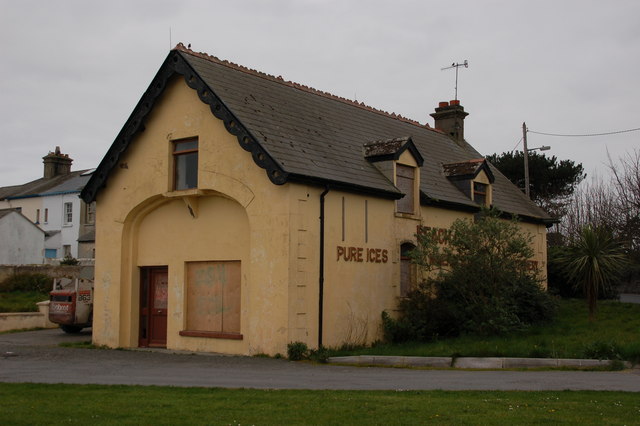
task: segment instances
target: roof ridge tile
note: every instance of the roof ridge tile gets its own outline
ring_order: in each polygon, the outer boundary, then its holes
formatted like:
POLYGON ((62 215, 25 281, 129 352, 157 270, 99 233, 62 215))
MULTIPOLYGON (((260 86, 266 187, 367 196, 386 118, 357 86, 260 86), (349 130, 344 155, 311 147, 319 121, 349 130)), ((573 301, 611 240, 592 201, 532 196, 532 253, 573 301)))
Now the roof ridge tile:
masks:
POLYGON ((365 103, 352 100, 323 91, 298 83, 286 80, 280 75, 276 76, 265 73, 227 60, 223 60, 215 56, 202 52, 196 52, 191 49, 180 42, 172 49, 231 68, 281 84, 303 91, 347 104, 395 119, 399 121, 403 122, 434 131, 438 133, 443 133, 443 132, 430 126, 428 123, 423 124, 417 121, 395 113, 391 113, 366 105, 365 103))

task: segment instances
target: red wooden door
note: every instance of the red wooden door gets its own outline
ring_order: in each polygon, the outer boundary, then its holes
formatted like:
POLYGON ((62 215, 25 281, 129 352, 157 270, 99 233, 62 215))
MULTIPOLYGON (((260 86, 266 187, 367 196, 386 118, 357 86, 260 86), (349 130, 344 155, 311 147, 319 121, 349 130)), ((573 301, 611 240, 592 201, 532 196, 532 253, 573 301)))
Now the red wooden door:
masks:
POLYGON ((140 303, 140 321, 139 346, 144 347, 152 346, 155 347, 166 347, 167 333, 167 306, 168 284, 168 272, 167 267, 150 267, 142 269, 140 303))

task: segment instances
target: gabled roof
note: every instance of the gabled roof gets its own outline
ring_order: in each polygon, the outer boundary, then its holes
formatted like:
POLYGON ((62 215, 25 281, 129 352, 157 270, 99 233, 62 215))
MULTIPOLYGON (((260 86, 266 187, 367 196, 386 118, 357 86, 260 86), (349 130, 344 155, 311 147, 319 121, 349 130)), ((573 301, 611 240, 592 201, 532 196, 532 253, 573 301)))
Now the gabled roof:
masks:
POLYGON ((419 166, 423 166, 424 160, 422 156, 411 139, 411 137, 403 137, 392 139, 369 142, 364 144, 364 155, 366 159, 372 162, 391 160, 398 160, 403 152, 408 150, 413 156, 419 166))
POLYGON ((40 178, 22 185, 4 187, 0 188, 0 200, 7 199, 14 199, 35 197, 55 195, 62 193, 69 193, 80 192, 91 176, 86 175, 87 170, 79 170, 68 174, 60 175, 50 178, 40 178))
MULTIPOLYGON (((236 137, 240 146, 252 154, 255 164, 264 169, 272 183, 300 182, 364 193, 394 199, 402 198, 402 193, 363 155, 363 147, 367 142, 410 137, 413 146, 424 159, 421 169, 421 201, 445 207, 479 209, 478 205, 463 195, 443 174, 443 164, 462 162, 481 157, 468 143, 457 143, 439 131, 409 119, 379 110, 320 91, 192 51, 179 44, 167 57, 153 80, 81 194, 86 203, 93 201, 101 187, 108 184, 108 176, 139 131, 143 130, 147 116, 171 79, 176 75, 181 76, 189 87, 196 91, 201 101, 210 106, 213 115, 223 121, 227 130, 236 137)), ((494 202, 499 209, 537 220, 548 220, 548 216, 492 167, 496 178, 494 186, 494 202)))
POLYGON ((474 159, 462 162, 444 164, 443 168, 445 176, 454 180, 463 180, 474 179, 480 172, 484 170, 491 184, 495 181, 494 175, 488 165, 488 162, 483 158, 478 159, 474 159))

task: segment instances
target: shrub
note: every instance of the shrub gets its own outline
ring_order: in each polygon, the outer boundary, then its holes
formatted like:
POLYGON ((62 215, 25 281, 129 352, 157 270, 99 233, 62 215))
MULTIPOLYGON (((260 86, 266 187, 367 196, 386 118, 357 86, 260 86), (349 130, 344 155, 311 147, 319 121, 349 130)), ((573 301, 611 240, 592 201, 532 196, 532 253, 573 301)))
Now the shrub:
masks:
POLYGON ((583 353, 585 358, 593 359, 606 360, 619 360, 623 359, 621 350, 617 342, 613 341, 606 342, 604 341, 596 341, 587 345, 586 345, 583 353))
POLYGON ((0 283, 0 292, 36 292, 46 294, 52 289, 52 280, 48 275, 37 273, 18 273, 9 277, 0 283))
POLYGON ((292 361, 297 361, 309 358, 309 351, 308 347, 305 343, 297 341, 298 342, 292 342, 287 345, 287 351, 288 359, 292 361))
POLYGON ((383 316, 383 327, 388 340, 395 342, 409 340, 431 340, 440 336, 454 336, 462 334, 496 335, 524 329, 533 324, 550 320, 555 313, 557 303, 541 288, 537 270, 530 268, 529 260, 534 256, 530 243, 532 238, 522 234, 517 222, 501 220, 498 212, 488 210, 475 220, 456 220, 448 232, 443 234, 432 229, 417 234, 418 246, 411 255, 413 260, 428 277, 414 289, 399 303, 400 315, 396 320, 383 316))
POLYGON ((326 347, 321 346, 317 349, 313 349, 309 351, 309 353, 308 358, 312 361, 320 363, 327 363, 329 358, 329 351, 326 347))
POLYGON ((60 262, 60 265, 69 265, 74 266, 79 264, 79 261, 71 256, 70 255, 66 255, 60 262))

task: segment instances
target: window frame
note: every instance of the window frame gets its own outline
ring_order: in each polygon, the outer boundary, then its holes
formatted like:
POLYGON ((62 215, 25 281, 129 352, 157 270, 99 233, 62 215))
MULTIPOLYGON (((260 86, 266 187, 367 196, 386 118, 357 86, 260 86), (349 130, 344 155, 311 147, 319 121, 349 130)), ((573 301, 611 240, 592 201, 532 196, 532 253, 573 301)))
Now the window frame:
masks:
POLYGON ((71 226, 73 221, 73 203, 71 202, 64 202, 63 205, 63 225, 66 226, 71 226))
POLYGON ((85 221, 84 219, 85 224, 90 225, 94 225, 95 223, 95 201, 84 205, 86 206, 85 207, 85 221))
POLYGON ((172 162, 173 166, 172 187, 172 191, 179 191, 199 188, 198 187, 199 157, 199 140, 196 136, 190 138, 180 139, 172 141, 172 162), (195 176, 193 175, 194 171, 190 167, 188 162, 182 167, 179 159, 184 158, 195 155, 195 176), (180 171, 184 166, 185 180, 184 186, 179 183, 180 171), (180 144, 187 144, 195 142, 195 148, 190 148, 180 149, 180 144), (195 180, 194 182, 190 182, 191 178, 195 180))
POLYGON ((242 262, 238 260, 220 260, 218 261, 193 261, 185 263, 186 321, 185 325, 186 329, 179 332, 180 336, 216 338, 236 340, 242 340, 242 262), (206 317, 201 316, 201 312, 207 313, 206 317), (220 326, 214 326, 218 321, 220 326))
POLYGON ((404 164, 396 163, 395 168, 395 173, 396 187, 402 191, 405 195, 404 197, 396 201, 396 212, 402 214, 416 215, 416 172, 417 168, 413 166, 404 164), (412 173, 411 177, 405 175, 401 172, 407 172, 406 174, 412 173))
POLYGON ((417 280, 417 268, 408 254, 409 251, 416 249, 416 245, 411 242, 405 242, 400 245, 400 297, 406 297, 411 290, 415 288, 417 280))
POLYGON ((472 181, 473 200, 477 203, 487 207, 489 203, 489 197, 490 185, 486 183, 476 181, 472 181), (479 195, 482 201, 477 200, 479 195))

